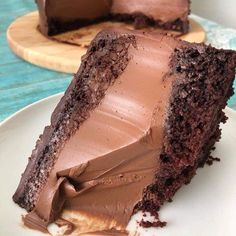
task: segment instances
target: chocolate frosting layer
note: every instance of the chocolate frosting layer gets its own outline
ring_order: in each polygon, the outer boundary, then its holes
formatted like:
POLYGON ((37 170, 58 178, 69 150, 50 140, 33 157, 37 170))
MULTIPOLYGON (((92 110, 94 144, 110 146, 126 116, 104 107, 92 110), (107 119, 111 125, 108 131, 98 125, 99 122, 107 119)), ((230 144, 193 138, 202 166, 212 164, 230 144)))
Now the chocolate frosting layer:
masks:
POLYGON ((105 97, 97 108, 93 110, 89 117, 66 143, 59 155, 58 159, 49 177, 46 185, 40 194, 39 199, 34 210, 25 217, 25 224, 34 228, 46 229, 47 224, 55 220, 63 208, 65 212, 73 212, 74 218, 65 220, 73 222, 75 232, 81 233, 94 231, 93 225, 89 225, 83 232, 76 226, 76 215, 81 212, 101 220, 105 223, 95 230, 105 230, 113 228, 124 230, 137 204, 142 200, 143 190, 153 182, 154 176, 158 172, 159 164, 159 157, 162 147, 165 119, 168 107, 168 103, 174 77, 169 72, 169 63, 174 49, 178 46, 179 42, 163 35, 152 36, 144 33, 137 33, 115 30, 117 34, 127 35, 134 34, 137 46, 130 46, 128 53, 130 60, 125 70, 118 78, 114 84, 108 88, 105 97))

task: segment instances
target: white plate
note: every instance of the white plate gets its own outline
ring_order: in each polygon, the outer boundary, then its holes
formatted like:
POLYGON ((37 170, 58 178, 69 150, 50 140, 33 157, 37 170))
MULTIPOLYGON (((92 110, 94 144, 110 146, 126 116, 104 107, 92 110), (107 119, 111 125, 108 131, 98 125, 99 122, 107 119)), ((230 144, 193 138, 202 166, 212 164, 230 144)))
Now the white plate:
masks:
MULTIPOLYGON (((175 236, 236 236, 236 186, 235 182, 236 178, 236 113, 227 107, 226 112, 229 119, 226 125, 223 126, 223 136, 213 155, 221 158, 221 162, 217 163, 210 167, 206 167, 198 170, 198 174, 193 180, 190 185, 185 186, 176 194, 172 203, 166 203, 161 212, 161 218, 169 223, 166 228, 160 229, 153 229, 143 230, 142 235, 175 236)), ((14 204, 11 198, 18 184, 20 177, 27 163, 27 157, 30 156, 36 140, 46 124, 48 124, 51 113, 62 95, 59 94, 37 102, 18 112, 5 121, 0 126, 0 236, 29 236, 46 235, 39 232, 27 229, 22 226, 21 219, 21 215, 26 212, 14 204)))

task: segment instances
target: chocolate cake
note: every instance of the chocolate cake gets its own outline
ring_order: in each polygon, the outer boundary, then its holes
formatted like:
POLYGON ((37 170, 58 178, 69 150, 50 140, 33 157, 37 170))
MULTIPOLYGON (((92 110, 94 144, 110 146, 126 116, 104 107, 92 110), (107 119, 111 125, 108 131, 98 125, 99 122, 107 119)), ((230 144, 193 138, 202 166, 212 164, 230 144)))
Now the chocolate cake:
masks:
POLYGON ((190 0, 145 0, 147 1, 139 0, 71 0, 35 0, 38 6, 40 18, 40 29, 43 34, 51 36, 63 32, 106 20, 130 22, 134 24, 135 28, 140 28, 148 26, 159 27, 169 30, 179 31, 185 33, 188 31, 189 25, 188 19, 190 0))
MULTIPOLYGON (((216 141, 219 141, 221 133, 219 124, 226 121, 224 110, 228 99, 233 93, 232 86, 235 74, 236 61, 235 52, 228 50, 219 50, 209 46, 181 41, 161 34, 152 34, 116 29, 110 29, 99 33, 91 43, 78 71, 52 115, 51 124, 47 126, 37 142, 18 187, 13 197, 14 201, 29 212, 23 221, 27 226, 46 231, 48 224, 58 219, 62 211, 73 212, 72 228, 80 233, 80 228, 76 226, 75 219, 77 214, 82 212, 103 223, 96 231, 113 229, 124 230, 131 216, 139 210, 156 214, 165 201, 169 201, 181 186, 188 183, 196 173, 196 169, 204 165, 216 141)), ((155 226, 164 226, 164 222, 155 222, 155 226)), ((87 222, 88 227, 94 226, 87 222)))

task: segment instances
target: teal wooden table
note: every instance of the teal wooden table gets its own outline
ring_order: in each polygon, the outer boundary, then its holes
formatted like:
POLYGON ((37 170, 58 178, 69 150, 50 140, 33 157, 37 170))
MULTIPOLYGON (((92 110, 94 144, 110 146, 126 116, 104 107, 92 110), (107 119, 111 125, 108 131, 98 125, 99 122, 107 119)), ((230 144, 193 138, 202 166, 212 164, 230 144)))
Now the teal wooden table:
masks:
MULTIPOLYGON (((18 17, 23 15, 28 12, 36 10, 36 6, 33 0, 8 0, 6 1, 0 0, 0 121, 1 121, 21 108, 38 100, 57 93, 62 92, 65 90, 71 80, 72 76, 68 74, 56 72, 35 66, 24 61, 19 58, 12 53, 8 46, 6 38, 6 30, 11 22, 18 17)), ((216 47, 236 49, 236 30, 225 28, 215 23, 196 16, 191 16, 202 25, 207 33, 207 43, 210 43, 216 47)), ((236 95, 234 95, 229 102, 228 106, 236 110, 236 95)), ((236 88, 236 80, 234 85, 236 88)))

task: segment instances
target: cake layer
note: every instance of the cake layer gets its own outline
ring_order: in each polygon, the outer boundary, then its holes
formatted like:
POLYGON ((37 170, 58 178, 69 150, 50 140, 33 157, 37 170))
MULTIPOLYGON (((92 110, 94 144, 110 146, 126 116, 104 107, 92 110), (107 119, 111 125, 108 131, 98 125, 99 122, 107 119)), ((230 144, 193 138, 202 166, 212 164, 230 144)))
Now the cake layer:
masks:
MULTIPOLYGON (((136 31, 127 31, 119 29, 112 29, 102 32, 94 39, 82 61, 80 68, 65 94, 53 113, 50 126, 46 128, 36 145, 14 197, 15 201, 30 212, 24 219, 25 225, 45 231, 48 224, 56 220, 63 209, 74 217, 66 219, 73 225, 74 232, 82 233, 79 224, 79 213, 84 213, 101 222, 99 230, 115 229, 124 230, 132 214, 139 210, 148 211, 156 215, 161 205, 172 197, 181 186, 190 182, 198 167, 204 165, 215 142, 220 139, 219 122, 225 122, 226 118, 222 110, 225 106, 228 98, 232 95, 232 85, 235 74, 236 55, 234 51, 220 50, 201 44, 192 44, 159 34, 149 34, 136 31)), ((98 231, 88 221, 82 232, 98 231)), ((159 221, 155 225, 164 226, 159 221)))
POLYGON ((179 31, 185 33, 188 31, 189 0, 176 0, 167 2, 166 0, 146 0, 148 1, 136 0, 125 1, 123 0, 71 0, 35 0, 38 6, 40 18, 40 29, 43 34, 48 35, 53 35, 70 30, 101 21, 108 20, 134 22, 135 28, 140 28, 148 26, 159 27, 166 29, 179 31))

